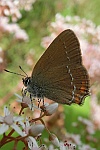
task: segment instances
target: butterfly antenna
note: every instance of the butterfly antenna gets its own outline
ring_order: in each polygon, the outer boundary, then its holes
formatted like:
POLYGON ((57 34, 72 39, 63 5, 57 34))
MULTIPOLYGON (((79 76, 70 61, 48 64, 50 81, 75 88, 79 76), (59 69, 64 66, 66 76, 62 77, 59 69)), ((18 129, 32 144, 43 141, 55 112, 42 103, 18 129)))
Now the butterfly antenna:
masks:
POLYGON ((14 72, 4 69, 4 71, 11 73, 18 75, 25 77, 27 76, 14 72))
POLYGON ((23 70, 21 66, 19 66, 19 67, 26 76, 28 77, 28 76, 24 70, 23 70))

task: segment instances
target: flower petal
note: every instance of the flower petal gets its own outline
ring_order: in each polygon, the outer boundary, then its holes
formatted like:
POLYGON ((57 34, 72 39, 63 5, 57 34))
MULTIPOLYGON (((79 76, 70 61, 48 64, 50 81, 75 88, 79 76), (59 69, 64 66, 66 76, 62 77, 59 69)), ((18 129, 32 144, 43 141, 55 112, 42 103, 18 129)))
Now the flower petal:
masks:
POLYGON ((14 124, 10 126, 16 131, 16 132, 22 136, 24 136, 23 132, 22 131, 18 126, 19 125, 14 124))
POLYGON ((28 108, 29 107, 31 111, 34 111, 34 106, 33 108, 32 104, 28 104, 28 108))
POLYGON ((3 134, 4 133, 8 130, 9 126, 5 124, 2 124, 0 127, 0 134, 3 134))
POLYGON ((14 116, 13 119, 15 122, 19 121, 23 121, 21 120, 25 119, 19 116, 14 116))
POLYGON ((68 147, 65 147, 63 142, 60 142, 60 148, 59 146, 60 150, 68 150, 68 147))
POLYGON ((30 127, 30 124, 28 118, 26 116, 26 127, 30 127))
POLYGON ((14 95, 20 99, 22 102, 22 96, 21 96, 16 93, 14 95))
POLYGON ((10 112, 7 106, 4 106, 4 112, 5 116, 6 116, 10 114, 10 112))
POLYGON ((0 116, 0 122, 3 122, 4 121, 4 117, 0 116))
POLYGON ((34 148, 38 148, 38 145, 35 139, 36 138, 34 138, 31 136, 30 135, 27 139, 28 143, 28 147, 31 149, 34 148))
MULTIPOLYGON (((48 150, 47 146, 43 144, 39 146, 39 150, 48 150)), ((54 149, 57 150, 59 149, 54 149)), ((52 148, 52 150, 53 150, 53 149, 52 148)))
POLYGON ((22 127, 24 130, 25 126, 24 122, 20 121, 18 122, 22 127))
POLYGON ((22 100, 18 100, 20 99, 16 100, 17 102, 22 103, 22 100))

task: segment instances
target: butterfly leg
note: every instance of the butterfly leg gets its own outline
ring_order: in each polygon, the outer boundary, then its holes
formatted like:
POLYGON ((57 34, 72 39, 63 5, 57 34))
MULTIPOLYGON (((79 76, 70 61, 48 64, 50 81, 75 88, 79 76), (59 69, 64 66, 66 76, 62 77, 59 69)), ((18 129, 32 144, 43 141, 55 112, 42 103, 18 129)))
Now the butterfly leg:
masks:
POLYGON ((31 104, 31 111, 33 107, 32 97, 31 93, 29 96, 30 96, 31 104))
POLYGON ((38 99, 38 109, 40 107, 41 99, 38 99))
POLYGON ((25 90, 24 88, 24 86, 21 91, 23 97, 26 96, 27 91, 27 87, 25 90))

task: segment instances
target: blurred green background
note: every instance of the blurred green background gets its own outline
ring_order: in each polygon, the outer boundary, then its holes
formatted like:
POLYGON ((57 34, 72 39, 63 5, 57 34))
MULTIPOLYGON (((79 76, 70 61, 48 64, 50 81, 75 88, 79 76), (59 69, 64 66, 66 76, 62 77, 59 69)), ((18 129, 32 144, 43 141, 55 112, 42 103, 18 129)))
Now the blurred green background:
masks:
MULTIPOLYGON (((72 16, 77 15, 81 17, 81 18, 85 18, 93 21, 96 25, 100 25, 100 1, 98 0, 61 0, 35 0, 37 1, 33 4, 33 8, 29 11, 21 10, 22 16, 23 17, 17 21, 19 22, 17 22, 21 28, 25 30, 29 37, 29 41, 25 42, 13 41, 12 35, 6 35, 1 39, 0 40, 0 45, 3 49, 5 51, 6 59, 7 63, 6 68, 11 71, 21 73, 19 69, 19 65, 30 75, 35 64, 39 58, 40 56, 45 50, 41 45, 41 40, 44 36, 49 35, 48 26, 54 19, 55 18, 55 14, 60 12, 63 15, 68 15, 72 16), (33 66, 29 66, 26 62, 26 58, 30 50, 33 52, 33 66)), ((16 87, 21 79, 21 77, 16 75, 7 73, 2 71, 0 74, 0 101, 2 101, 2 107, 1 111, 3 109, 3 105, 7 104, 12 103, 15 98, 13 95, 15 91, 19 92, 20 93, 21 92, 16 89, 16 87)), ((71 122, 77 122, 77 118, 78 116, 82 116, 87 118, 90 116, 89 103, 90 98, 87 98, 86 101, 83 106, 74 106, 68 107, 70 106, 64 106, 65 118, 65 126, 68 132, 75 134, 80 134, 80 132, 85 129, 83 128, 79 130, 71 125, 73 123, 71 122)), ((100 131, 99 131, 95 133, 95 137, 100 138, 100 131)), ((91 143, 87 143, 94 147, 95 144, 91 143)), ((13 148, 12 147, 9 143, 9 150, 13 148)), ((2 146, 1 150, 5 150, 7 148, 3 147, 2 146)), ((97 150, 99 150, 100 144, 97 146, 97 150)), ((84 138, 83 136, 83 141, 85 142, 84 138)))

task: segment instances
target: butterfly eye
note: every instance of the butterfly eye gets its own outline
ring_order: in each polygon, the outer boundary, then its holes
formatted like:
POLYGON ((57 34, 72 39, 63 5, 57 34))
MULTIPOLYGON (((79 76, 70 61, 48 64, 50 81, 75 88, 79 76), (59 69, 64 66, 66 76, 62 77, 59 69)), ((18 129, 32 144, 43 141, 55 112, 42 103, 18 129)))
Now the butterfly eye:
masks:
POLYGON ((23 81, 24 86, 27 87, 30 82, 30 77, 27 77, 22 79, 23 81))

